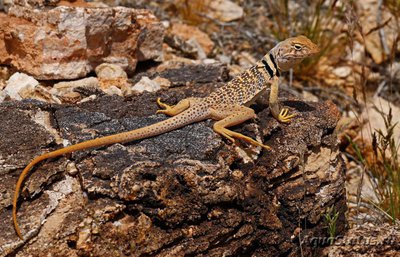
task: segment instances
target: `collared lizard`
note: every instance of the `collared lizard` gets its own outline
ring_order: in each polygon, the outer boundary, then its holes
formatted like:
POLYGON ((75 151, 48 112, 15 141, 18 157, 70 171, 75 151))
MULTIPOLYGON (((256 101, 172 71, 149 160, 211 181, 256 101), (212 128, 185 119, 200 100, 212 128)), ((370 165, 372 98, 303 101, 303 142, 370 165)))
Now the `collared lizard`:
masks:
POLYGON ((86 141, 40 155, 31 161, 22 172, 17 182, 13 202, 13 220, 15 229, 18 236, 23 239, 17 220, 17 203, 21 186, 28 172, 38 163, 46 159, 52 158, 76 151, 118 143, 122 143, 151 137, 171 131, 187 125, 207 119, 217 120, 213 126, 213 130, 234 143, 236 138, 266 149, 270 149, 270 147, 249 137, 228 129, 230 127, 256 117, 254 110, 249 107, 259 95, 271 85, 269 104, 273 116, 282 123, 290 122, 295 115, 289 115, 287 107, 280 110, 278 99, 278 87, 280 72, 287 71, 307 57, 317 54, 320 48, 305 36, 297 36, 281 41, 253 66, 205 98, 191 98, 183 99, 174 106, 167 105, 158 99, 157 103, 164 109, 156 111, 172 117, 163 121, 141 128, 108 136, 98 138, 86 141))

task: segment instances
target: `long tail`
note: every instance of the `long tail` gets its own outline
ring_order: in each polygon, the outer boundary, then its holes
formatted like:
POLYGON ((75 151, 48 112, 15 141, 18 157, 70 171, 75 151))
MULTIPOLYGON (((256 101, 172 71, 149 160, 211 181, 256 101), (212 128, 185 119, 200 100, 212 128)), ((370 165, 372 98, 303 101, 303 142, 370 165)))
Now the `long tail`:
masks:
POLYGON ((116 143, 122 143, 147 138, 168 132, 198 121, 208 118, 208 115, 197 108, 193 107, 181 113, 166 120, 141 128, 130 131, 86 141, 47 153, 44 154, 33 159, 25 168, 22 172, 17 182, 13 200, 13 211, 12 211, 14 227, 16 232, 20 239, 23 239, 17 220, 17 204, 21 187, 24 180, 31 169, 38 163, 46 159, 52 158, 77 151, 92 148, 99 147, 116 143))

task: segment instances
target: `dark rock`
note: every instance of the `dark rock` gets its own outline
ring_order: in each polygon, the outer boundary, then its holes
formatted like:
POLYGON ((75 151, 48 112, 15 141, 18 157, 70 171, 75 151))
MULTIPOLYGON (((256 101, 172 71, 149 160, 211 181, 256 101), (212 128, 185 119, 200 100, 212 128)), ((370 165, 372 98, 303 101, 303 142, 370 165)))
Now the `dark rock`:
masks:
POLYGON ((139 73, 133 78, 132 82, 135 83, 139 81, 142 76, 146 76, 152 79, 158 76, 168 79, 171 82, 172 86, 181 86, 193 84, 195 83, 200 84, 222 82, 226 81, 229 77, 229 71, 226 64, 220 63, 213 64, 183 64, 177 67, 167 69, 160 71, 147 72, 139 73))
MULTIPOLYGON (((339 212, 337 232, 342 233, 346 224, 344 217, 345 210, 344 169, 333 133, 339 114, 333 103, 306 103, 291 99, 284 103, 298 114, 291 124, 280 124, 270 116, 268 109, 259 106, 258 119, 234 127, 235 131, 254 137, 261 137, 273 150, 257 153, 257 149, 240 141, 241 151, 212 131, 211 121, 196 123, 168 133, 139 141, 88 150, 41 163, 27 180, 23 190, 27 199, 21 199, 18 215, 23 234, 36 240, 28 244, 11 244, 18 240, 12 226, 10 205, 15 182, 22 169, 34 155, 53 149, 54 135, 33 120, 35 110, 46 113, 53 120, 52 124, 62 138, 72 143, 145 126, 167 118, 162 115, 155 115, 157 96, 170 103, 191 95, 204 96, 215 85, 204 85, 199 87, 148 93, 128 99, 106 96, 75 106, 49 105, 41 110, 39 103, 11 102, 0 105, 2 125, 0 179, 7 182, 1 185, 0 213, 3 231, 0 235, 0 250, 3 254, 14 251, 21 255, 39 256, 44 252, 55 255, 104 256, 108 255, 135 256, 151 255, 156 256, 275 256, 279 255, 300 256, 299 229, 301 236, 327 235, 323 215, 329 206, 334 206, 339 212), (76 164, 79 176, 71 177, 65 170, 67 159, 76 164), (254 155, 254 162, 244 161, 246 153, 254 155), (47 218, 43 225, 38 225, 41 218, 47 218), (31 181, 39 181, 33 186, 29 187, 31 181), (26 139, 14 137, 24 134, 26 139), (87 192, 89 199, 85 199, 83 192, 87 192), (10 139, 15 142, 10 150, 10 139), (44 208, 51 214, 43 213, 44 208)), ((316 252, 311 246, 302 245, 304 257, 316 252)))
MULTIPOLYGON (((336 236, 335 239, 334 244, 324 249, 324 256, 336 256, 340 257, 345 256, 358 256, 362 257, 373 256, 399 256, 400 248, 400 231, 397 225, 382 224, 378 226, 376 225, 366 223, 350 229, 344 234, 336 236)), ((305 243, 312 245, 315 247, 320 247, 325 242, 320 238, 306 238, 305 243)))

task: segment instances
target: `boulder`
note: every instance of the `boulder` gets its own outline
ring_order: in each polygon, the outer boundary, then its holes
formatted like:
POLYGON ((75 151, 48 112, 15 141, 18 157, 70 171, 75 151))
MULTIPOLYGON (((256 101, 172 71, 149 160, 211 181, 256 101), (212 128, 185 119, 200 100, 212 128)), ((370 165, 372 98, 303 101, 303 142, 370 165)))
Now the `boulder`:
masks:
POLYGON ((18 239, 12 226, 11 207, 14 185, 22 169, 33 157, 58 148, 55 138, 59 136, 66 145, 149 125, 168 118, 154 113, 158 108, 155 102, 158 97, 171 105, 184 97, 208 95, 215 83, 178 90, 172 89, 132 96, 129 100, 114 96, 100 96, 93 100, 74 106, 41 103, 36 101, 4 102, 0 105, 0 151, 1 155, 0 170, 0 218, 2 225, 0 236, 0 254, 14 253, 21 256, 40 255, 45 252, 49 255, 76 256, 92 255, 97 256, 117 255, 122 256, 284 256, 310 256, 318 251, 310 245, 300 245, 302 238, 327 235, 324 214, 332 206, 338 213, 336 232, 342 234, 346 226, 345 215, 346 210, 344 165, 340 155, 334 130, 339 117, 338 108, 331 102, 319 103, 303 102, 291 97, 283 103, 298 114, 291 124, 279 124, 270 114, 266 104, 257 105, 258 118, 237 126, 232 129, 267 143, 273 150, 268 151, 239 142, 235 146, 212 130, 212 121, 203 121, 148 139, 77 152, 70 155, 40 163, 24 184, 18 211, 18 220, 27 241, 23 242, 18 239), (51 121, 52 129, 39 125, 34 119, 40 113, 51 121))
POLYGON ((117 64, 129 73, 135 70, 137 62, 148 60, 160 61, 162 57, 162 47, 164 28, 155 16, 149 10, 134 9, 122 7, 106 8, 75 7, 61 6, 50 8, 34 9, 30 7, 14 5, 9 10, 8 14, 0 13, 0 64, 10 65, 20 71, 31 75, 40 80, 69 79, 83 78, 96 67, 103 62, 117 64))

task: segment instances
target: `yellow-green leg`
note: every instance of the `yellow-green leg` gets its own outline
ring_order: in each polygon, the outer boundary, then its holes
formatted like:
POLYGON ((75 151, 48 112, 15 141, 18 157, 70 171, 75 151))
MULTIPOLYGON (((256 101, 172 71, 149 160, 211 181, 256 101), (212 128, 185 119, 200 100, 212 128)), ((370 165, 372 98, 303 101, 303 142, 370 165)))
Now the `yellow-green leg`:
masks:
POLYGON ((280 107, 278 101, 279 81, 279 79, 274 79, 273 83, 271 85, 271 89, 269 101, 269 104, 271 112, 274 118, 281 122, 286 123, 290 122, 292 118, 296 116, 296 114, 293 114, 289 115, 289 109, 285 108, 280 109, 280 107))
POLYGON ((220 134, 228 139, 234 143, 236 138, 243 140, 251 144, 262 147, 266 149, 270 149, 270 147, 259 142, 249 137, 239 133, 226 129, 229 127, 242 123, 248 119, 255 118, 255 114, 253 109, 243 106, 237 106, 237 107, 230 109, 221 108, 221 110, 212 110, 211 116, 216 119, 222 119, 215 123, 213 127, 214 131, 220 134))
POLYGON ((190 107, 190 100, 188 99, 184 99, 177 103, 179 104, 172 106, 161 102, 160 98, 157 99, 157 104, 162 108, 166 108, 163 110, 159 110, 155 113, 162 113, 170 116, 174 116, 184 111, 190 107))

